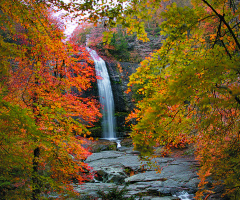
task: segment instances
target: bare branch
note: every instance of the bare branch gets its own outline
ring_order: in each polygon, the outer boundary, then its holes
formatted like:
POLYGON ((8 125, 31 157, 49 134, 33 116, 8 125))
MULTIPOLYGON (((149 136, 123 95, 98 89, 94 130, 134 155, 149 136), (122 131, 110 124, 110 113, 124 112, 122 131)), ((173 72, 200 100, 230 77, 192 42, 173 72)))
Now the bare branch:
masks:
POLYGON ((240 44, 237 38, 229 24, 227 23, 224 16, 225 16, 224 14, 222 15, 217 12, 206 0, 202 0, 210 9, 211 7, 211 9, 221 21, 225 24, 233 38, 239 50, 240 50, 240 44))

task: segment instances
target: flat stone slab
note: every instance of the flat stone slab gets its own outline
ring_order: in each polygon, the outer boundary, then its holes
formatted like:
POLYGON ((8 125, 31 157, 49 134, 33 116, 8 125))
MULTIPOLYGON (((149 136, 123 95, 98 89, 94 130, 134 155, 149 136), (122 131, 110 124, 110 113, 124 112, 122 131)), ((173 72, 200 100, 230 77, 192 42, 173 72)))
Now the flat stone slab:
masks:
POLYGON ((125 154, 123 152, 115 151, 101 151, 103 152, 94 153, 90 156, 87 158, 85 162, 87 163, 98 160, 105 159, 113 158, 117 158, 125 154))
MULTIPOLYGON (((138 152, 134 152, 131 148, 124 148, 120 151, 106 151, 95 153, 88 157, 85 162, 89 164, 99 177, 95 179, 102 182, 91 183, 87 183, 80 186, 76 187, 76 191, 82 194, 88 194, 96 198, 98 190, 108 191, 108 189, 115 188, 122 189, 125 185, 128 192, 126 196, 127 197, 134 195, 143 195, 143 199, 167 200, 180 199, 175 195, 181 192, 195 193, 196 192, 199 181, 198 177, 196 173, 197 162, 191 159, 165 157, 167 158, 160 157, 153 160, 161 170, 161 173, 157 173, 154 166, 147 168, 147 161, 141 161, 138 156, 138 152), (134 173, 129 173, 130 170, 134 173)), ((190 195, 188 199, 193 199, 194 195, 190 195)))
POLYGON ((112 183, 85 183, 85 184, 76 186, 75 185, 74 190, 80 194, 82 195, 80 196, 88 196, 97 197, 97 193, 100 189, 102 191, 106 191, 112 188, 116 187, 116 185, 112 183))

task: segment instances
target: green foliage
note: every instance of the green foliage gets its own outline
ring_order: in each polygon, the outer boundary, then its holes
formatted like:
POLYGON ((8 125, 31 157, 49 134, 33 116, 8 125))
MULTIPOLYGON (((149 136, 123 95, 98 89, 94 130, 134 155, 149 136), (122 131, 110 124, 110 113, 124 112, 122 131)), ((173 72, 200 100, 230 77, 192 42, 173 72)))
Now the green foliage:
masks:
POLYGON ((152 28, 147 28, 146 26, 146 32, 152 35, 158 37, 156 36, 160 36, 161 27, 160 29, 160 27, 152 28))
POLYGON ((128 48, 128 42, 127 37, 128 37, 125 33, 125 36, 122 31, 124 30, 118 30, 118 32, 117 33, 113 33, 113 37, 111 39, 110 45, 113 46, 113 49, 109 49, 110 54, 119 61, 128 61, 130 56, 130 54, 128 48))
MULTIPOLYGON (((1 161, 0 166, 0 194, 2 198, 9 199, 17 198, 20 195, 21 191, 27 191, 30 184, 29 173, 31 170, 31 159, 33 159, 33 156, 28 156, 31 155, 32 148, 35 146, 34 141, 34 137, 41 134, 38 131, 34 121, 29 115, 29 110, 23 109, 18 106, 9 103, 1 99, 0 100, 0 108, 1 106, 0 115, 0 138, 1 142, 0 147, 0 157, 1 161), (18 188, 18 190, 15 189, 18 188)), ((27 195, 28 191, 24 194, 27 195)))
POLYGON ((113 115, 121 117, 125 117, 130 113, 124 112, 115 112, 115 114, 113 115))

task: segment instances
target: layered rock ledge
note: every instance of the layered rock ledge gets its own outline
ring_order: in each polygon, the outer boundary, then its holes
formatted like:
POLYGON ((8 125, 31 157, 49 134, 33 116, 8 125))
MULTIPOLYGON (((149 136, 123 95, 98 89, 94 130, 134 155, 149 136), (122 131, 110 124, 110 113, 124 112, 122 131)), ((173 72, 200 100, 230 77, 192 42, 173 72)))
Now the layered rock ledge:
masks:
POLYGON ((175 199, 193 199, 194 194, 197 190, 197 186, 199 182, 198 177, 196 173, 198 164, 192 157, 159 157, 154 159, 153 161, 156 165, 151 165, 146 161, 141 161, 138 156, 139 152, 133 151, 133 147, 123 147, 116 151, 104 151, 92 154, 86 161, 92 168, 92 170, 97 174, 95 181, 96 182, 86 183, 80 186, 76 186, 74 189, 82 195, 97 197, 97 190, 107 191, 112 188, 118 187, 120 189, 125 188, 128 192, 125 197, 136 195, 136 199, 141 196, 144 199, 166 200, 175 199), (156 171, 157 166, 161 170, 161 174, 156 171), (181 197, 184 193, 189 195, 187 196, 181 197))

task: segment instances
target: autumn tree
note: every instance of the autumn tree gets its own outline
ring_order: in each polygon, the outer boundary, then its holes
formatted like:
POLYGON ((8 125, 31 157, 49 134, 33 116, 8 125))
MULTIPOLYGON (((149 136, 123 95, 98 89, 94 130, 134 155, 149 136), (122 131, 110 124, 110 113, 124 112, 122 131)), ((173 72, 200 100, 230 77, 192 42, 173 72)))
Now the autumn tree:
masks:
POLYGON ((12 199, 20 197, 25 198, 31 195, 29 188, 29 175, 27 172, 31 171, 31 160, 28 153, 32 153, 34 142, 31 138, 31 136, 40 135, 34 120, 29 116, 28 111, 1 99, 1 110, 0 114, 1 128, 0 126, 1 134, 1 148, 0 152, 1 162, 0 169, 1 173, 0 178, 0 193, 1 199, 12 199))
POLYGON ((93 24, 83 23, 79 25, 74 29, 74 30, 69 39, 72 43, 76 43, 75 44, 80 46, 82 45, 86 45, 88 39, 90 39, 87 37, 90 37, 91 32, 93 28, 93 24))
MULTIPOLYGON (((9 156, 10 160, 4 159, 9 166, 6 171, 2 162, 0 167, 2 171, 1 182, 2 194, 7 198, 22 197, 26 199, 36 199, 41 198, 50 191, 57 191, 59 194, 64 191, 72 191, 72 180, 76 180, 80 183, 88 178, 87 173, 87 166, 82 162, 89 153, 82 147, 83 140, 76 140, 75 135, 88 134, 86 127, 96 120, 99 115, 95 100, 81 97, 81 92, 90 86, 90 82, 94 73, 87 63, 92 64, 83 48, 62 43, 63 35, 62 30, 49 19, 48 8, 54 5, 59 9, 65 9, 79 17, 88 11, 90 23, 105 18, 104 26, 107 30, 102 41, 109 44, 113 35, 110 29, 120 24, 130 34, 135 33, 140 40, 147 41, 147 34, 145 30, 145 22, 149 21, 159 10, 161 0, 144 0, 140 1, 132 0, 125 4, 126 0, 112 1, 102 4, 97 1, 84 1, 80 3, 73 0, 66 4, 60 0, 30 1, 29 0, 0 1, 0 15, 1 29, 0 33, 1 55, 1 75, 1 110, 0 114, 1 126, 1 157, 9 156), (72 90, 73 86, 79 90, 78 95, 73 95, 72 90), (19 142, 13 145, 14 138, 19 142), (16 124, 9 124, 12 120, 16 124), (21 164, 17 164, 18 157, 21 164), (4 128, 6 124, 10 129, 4 128)), ((168 7, 160 16, 166 19, 161 25, 162 33, 168 36, 162 47, 141 63, 141 67, 131 77, 129 86, 137 88, 139 99, 136 110, 129 116, 136 118, 137 124, 133 126, 132 136, 136 149, 141 150, 143 156, 154 154, 153 146, 164 145, 168 148, 177 147, 191 143, 195 144, 197 158, 201 164, 199 175, 201 180, 197 197, 204 195, 211 195, 211 190, 206 191, 205 186, 210 175, 214 180, 213 185, 224 185, 227 192, 235 199, 239 198, 239 70, 239 10, 237 2, 233 0, 191 0, 192 6, 184 7, 178 7, 175 3, 168 7)))
POLYGON ((226 189, 225 194, 229 194, 234 200, 239 198, 239 118, 239 46, 239 9, 236 2, 232 1, 198 0, 191 0, 192 7, 179 7, 175 4, 168 6, 166 11, 160 15, 166 20, 160 25, 162 32, 168 36, 162 47, 141 63, 136 73, 131 76, 129 86, 137 89, 140 98, 137 104, 137 109, 128 117, 137 119, 137 124, 132 127, 132 136, 136 149, 140 150, 144 156, 149 156, 154 153, 153 146, 164 145, 168 147, 181 147, 191 142, 195 145, 197 158, 202 165, 199 172, 200 182, 197 197, 209 196, 213 193, 212 189, 217 185, 224 185, 226 189), (213 188, 206 190, 205 186, 210 176, 213 180, 213 188))
POLYGON ((2 26, 0 39, 1 47, 1 110, 0 114, 1 126, 1 143, 0 147, 1 161, 1 192, 2 198, 9 199, 41 199, 51 192, 56 192, 60 195, 65 193, 73 194, 73 183, 81 183, 93 177, 88 171, 88 166, 83 162, 90 153, 83 146, 85 140, 77 139, 75 135, 84 136, 89 133, 87 128, 100 117, 98 103, 93 99, 81 97, 81 93, 91 86, 94 74, 93 63, 89 58, 89 54, 84 49, 74 45, 63 43, 63 29, 54 19, 48 9, 50 1, 15 1, 5 1, 0 3, 1 14, 0 18, 2 26), (72 92, 72 88, 78 89, 78 94, 72 92))

